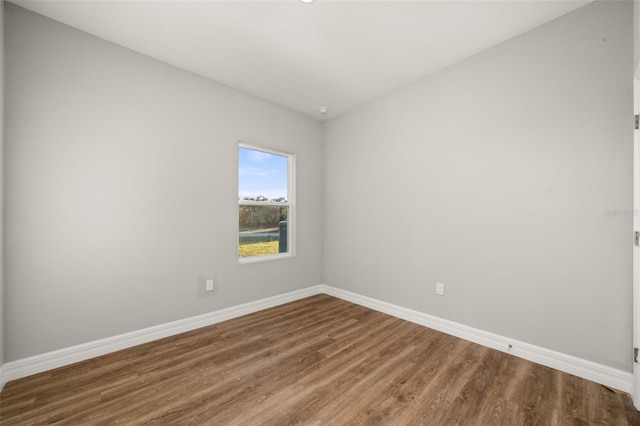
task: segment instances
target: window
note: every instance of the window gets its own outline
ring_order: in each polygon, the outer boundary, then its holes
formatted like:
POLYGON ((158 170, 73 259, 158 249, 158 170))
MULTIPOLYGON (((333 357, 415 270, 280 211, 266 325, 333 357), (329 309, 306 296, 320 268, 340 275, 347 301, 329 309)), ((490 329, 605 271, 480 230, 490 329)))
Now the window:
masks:
POLYGON ((238 254, 240 262, 250 262, 294 256, 294 220, 295 216, 294 205, 294 155, 246 145, 240 143, 238 155, 239 160, 238 175, 239 223, 239 233, 238 254))

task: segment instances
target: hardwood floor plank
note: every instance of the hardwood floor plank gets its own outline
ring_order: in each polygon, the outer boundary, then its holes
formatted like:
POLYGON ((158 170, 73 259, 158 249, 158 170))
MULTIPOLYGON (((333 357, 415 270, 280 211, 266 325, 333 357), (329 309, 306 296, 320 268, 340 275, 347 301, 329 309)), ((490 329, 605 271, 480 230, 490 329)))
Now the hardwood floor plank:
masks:
POLYGON ((562 425, 598 424, 607 425, 640 425, 640 415, 633 406, 628 395, 610 390, 600 385, 325 295, 317 295, 200 329, 145 344, 8 383, 0 396, 0 425, 39 425, 43 424, 100 425, 328 425, 360 424, 375 425, 562 425))
POLYGON ((584 402, 587 396, 584 391, 588 385, 582 382, 582 380, 574 376, 567 375, 561 379, 560 401, 561 403, 559 410, 560 420, 561 424, 588 425, 588 419, 587 406, 584 402))
POLYGON ((532 363, 526 365, 526 374, 524 378, 516 400, 524 417, 522 421, 534 425, 543 425, 550 424, 554 415, 551 407, 561 398, 556 381, 556 374, 557 370, 553 370, 547 367, 532 363))
POLYGON ((397 382, 393 384, 387 399, 379 404, 375 401, 371 401, 369 408, 370 413, 364 423, 382 424, 391 423, 411 406, 416 403, 416 395, 422 392, 429 392, 428 388, 438 373, 442 372, 442 366, 455 347, 456 342, 460 344, 460 340, 438 332, 428 344, 419 344, 415 354, 410 359, 414 366, 398 378, 397 382))
POLYGON ((622 399, 620 393, 614 391, 600 385, 593 383, 589 383, 587 390, 587 403, 588 417, 591 424, 606 425, 615 425, 617 420, 611 416, 611 413, 624 411, 624 404, 622 399))
POLYGON ((389 340, 391 336, 398 332, 400 321, 394 318, 385 318, 389 321, 380 321, 375 338, 371 333, 369 324, 365 321, 352 327, 352 334, 363 338, 355 340, 345 335, 343 347, 337 349, 334 345, 330 345, 329 355, 322 368, 318 370, 319 374, 309 374, 299 380, 288 399, 289 404, 295 403, 289 413, 282 414, 280 408, 275 412, 276 419, 266 419, 267 423, 275 424, 282 423, 295 423, 292 419, 300 419, 305 413, 314 411, 320 408, 311 409, 308 407, 323 407, 335 399, 335 395, 349 389, 363 376, 380 364, 384 363, 381 350, 378 354, 374 349, 384 340, 389 340), (366 354, 367 356, 354 362, 354 354, 366 354), (318 386, 322 387, 326 392, 313 392, 318 386), (327 370, 332 373, 327 375, 327 370), (357 346, 358 352, 354 351, 357 346))
POLYGON ((407 360, 411 353, 415 351, 415 347, 402 339, 407 334, 402 328, 409 329, 403 321, 398 321, 397 328, 394 332, 394 339, 384 338, 378 341, 376 352, 377 358, 371 364, 371 369, 359 377, 354 379, 349 388, 349 392, 355 396, 348 399, 336 399, 321 412, 319 417, 351 424, 358 424, 371 413, 366 405, 376 399, 383 400, 390 396, 392 390, 398 386, 400 378, 415 366, 407 360))
POLYGON ((406 424, 444 424, 443 420, 448 416, 452 402, 466 382, 473 369, 477 367, 476 362, 483 357, 488 348, 484 348, 472 343, 461 340, 457 342, 457 350, 449 354, 442 368, 429 384, 416 398, 419 402, 413 405, 408 411, 407 416, 403 418, 406 424))
POLYGON ((478 359, 477 366, 457 395, 450 405, 448 415, 443 419, 444 424, 459 424, 463 422, 467 419, 477 419, 487 400, 498 399, 499 395, 496 395, 494 385, 502 366, 500 362, 503 358, 503 354, 493 350, 487 350, 482 358, 478 359))
MULTIPOLYGON (((626 394, 621 394, 622 401, 625 408, 624 411, 624 416, 626 420, 626 424, 631 426, 640 426, 640 417, 637 410, 636 410, 630 397, 626 394)), ((612 416, 621 424, 625 424, 625 422, 621 420, 620 416, 617 411, 612 413, 612 416)))

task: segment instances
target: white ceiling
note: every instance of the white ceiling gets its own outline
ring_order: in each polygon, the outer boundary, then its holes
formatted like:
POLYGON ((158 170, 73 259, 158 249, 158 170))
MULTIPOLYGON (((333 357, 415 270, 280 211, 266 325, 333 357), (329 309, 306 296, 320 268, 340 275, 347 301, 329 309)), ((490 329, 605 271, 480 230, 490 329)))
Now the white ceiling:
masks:
POLYGON ((16 4, 97 36, 189 71, 322 120, 333 117, 394 89, 411 83, 427 75, 562 15, 589 2, 549 0, 473 1, 340 1, 318 0, 310 5, 294 0, 268 1, 55 1, 33 1, 15 0, 16 4), (330 113, 323 117, 317 109, 322 106, 330 107, 330 113))

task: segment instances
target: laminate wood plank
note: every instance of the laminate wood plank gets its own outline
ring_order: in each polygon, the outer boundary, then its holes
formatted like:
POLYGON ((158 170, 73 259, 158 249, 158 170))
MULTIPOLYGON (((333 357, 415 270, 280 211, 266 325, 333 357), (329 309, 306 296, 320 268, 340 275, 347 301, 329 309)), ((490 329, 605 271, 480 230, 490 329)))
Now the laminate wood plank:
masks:
MULTIPOLYGON (((297 337, 296 337, 298 344, 294 346, 290 346, 290 348, 295 348, 293 349, 299 350, 300 348, 304 343, 304 339, 302 339, 299 333, 297 337)), ((252 378, 252 382, 254 385, 259 382, 258 381, 259 377, 253 376, 252 378)), ((299 360, 300 357, 299 354, 293 356, 297 359, 297 365, 302 365, 299 360)), ((320 333, 316 332, 311 334, 311 337, 315 337, 317 335, 322 335, 321 331, 320 333)), ((281 358, 279 361, 281 363, 287 364, 286 360, 284 360, 284 362, 281 358)), ((323 325, 323 327, 327 327, 332 325, 329 322, 329 325, 323 325)), ((227 393, 227 396, 228 394, 227 390, 222 393, 227 393)), ((291 370, 289 368, 289 374, 291 374, 291 370)), ((322 344, 326 346, 326 342, 322 344)))
POLYGON ((355 396, 347 400, 339 398, 335 399, 322 410, 318 412, 319 417, 352 424, 359 423, 371 413, 367 404, 377 399, 383 400, 390 395, 392 390, 398 386, 402 376, 416 365, 407 360, 416 349, 413 345, 403 339, 412 333, 412 328, 399 321, 393 339, 385 338, 380 340, 376 348, 377 359, 370 365, 370 370, 360 377, 355 377, 348 390, 355 396))
POLYGON ((468 377, 477 366, 477 362, 483 357, 488 348, 483 348, 478 345, 460 340, 458 344, 458 350, 450 355, 443 367, 429 384, 416 398, 421 402, 412 405, 403 417, 403 421, 407 424, 444 424, 443 420, 448 414, 452 402, 466 382, 468 377))
MULTIPOLYGON (((317 360, 318 355, 315 347, 311 346, 303 350, 298 350, 280 363, 279 367, 273 364, 256 372, 245 379, 236 380, 233 388, 226 388, 217 393, 211 393, 211 384, 204 382, 199 386, 181 387, 182 391, 171 394, 171 400, 164 399, 163 413, 160 417, 153 411, 141 416, 138 410, 130 410, 126 416, 121 414, 117 417, 127 422, 139 421, 143 423, 147 421, 156 421, 172 424, 181 424, 192 416, 193 410, 199 405, 214 401, 218 407, 218 417, 224 410, 224 405, 231 406, 235 411, 238 404, 246 405, 246 403, 256 398, 257 394, 267 391, 269 387, 278 387, 277 379, 284 374, 290 375, 303 374, 310 364, 317 360), (194 401, 185 405, 185 400, 186 401, 194 401)), ((324 342, 317 342, 318 347, 324 342)))
POLYGON ((308 370, 308 374, 316 378, 313 383, 314 387, 302 388, 288 381, 276 392, 267 396, 258 410, 251 411, 245 410, 236 413, 231 409, 225 413, 224 422, 243 424, 277 424, 280 418, 292 418, 296 416, 301 419, 307 417, 320 407, 320 408, 339 394, 334 386, 341 376, 350 374, 350 372, 359 369, 363 364, 367 364, 375 355, 365 354, 356 362, 346 357, 335 357, 328 360, 321 361, 322 369, 308 370), (286 400, 286 404, 281 403, 286 400))
POLYGON ((525 361, 509 355, 499 352, 501 370, 497 372, 494 383, 487 390, 488 395, 485 402, 482 406, 477 418, 477 424, 482 425, 505 425, 518 424, 514 414, 518 411, 514 408, 515 402, 518 396, 515 392, 518 384, 523 380, 525 370, 522 366, 525 361))
POLYGON ((521 385, 513 399, 518 403, 522 417, 520 421, 532 425, 547 425, 553 422, 553 418, 558 414, 551 411, 551 407, 561 398, 556 376, 557 370, 553 370, 547 367, 532 363, 524 364, 526 373, 521 381, 521 385))
MULTIPOLYGON (((240 351, 239 357, 230 359, 224 364, 224 357, 217 360, 230 369, 239 368, 238 364, 247 364, 252 367, 242 369, 242 375, 217 375, 222 370, 216 367, 212 373, 206 375, 215 381, 217 392, 211 393, 211 385, 205 382, 203 390, 198 386, 188 387, 189 397, 200 401, 210 399, 215 399, 220 403, 229 400, 233 401, 239 399, 253 387, 259 387, 274 374, 284 374, 274 370, 274 364, 288 367, 287 374, 293 375, 294 371, 291 367, 301 367, 305 365, 301 360, 309 356, 317 357, 317 346, 324 346, 330 341, 326 338, 319 342, 310 339, 300 340, 298 345, 292 346, 285 343, 271 347, 267 350, 260 351, 258 356, 253 355, 255 351, 248 351, 243 348, 234 348, 240 351), (251 373, 249 386, 241 387, 244 381, 244 376, 251 373), (241 356, 244 352, 247 356, 241 356)), ((164 410, 172 410, 174 406, 181 404, 180 400, 179 402, 164 405, 164 410)), ((175 386, 172 380, 167 382, 165 377, 165 386, 170 389, 175 386)), ((129 411, 136 412, 137 407, 133 406, 129 411)), ((178 381, 181 377, 181 373, 175 377, 178 381)), ((124 413, 120 412, 117 416, 122 417, 124 413)), ((146 397, 143 393, 142 404, 146 397)), ((156 395, 156 399, 164 395, 156 395)), ((176 392, 168 391, 170 395, 176 392)))
POLYGON ((329 358, 340 352, 347 351, 354 351, 361 347, 363 342, 368 342, 372 337, 372 330, 383 330, 383 332, 395 324, 395 318, 379 318, 372 316, 368 318, 365 318, 361 324, 358 324, 358 328, 362 331, 359 333, 354 333, 352 328, 350 329, 348 334, 344 334, 341 338, 334 335, 331 336, 338 340, 336 342, 321 349, 320 353, 329 358))
POLYGON ((625 408, 619 393, 615 391, 594 383, 588 383, 587 406, 589 420, 592 424, 607 425, 615 425, 617 420, 610 413, 623 412, 625 408))
POLYGON ((425 390, 433 380, 434 376, 441 371, 442 364, 451 353, 451 348, 460 340, 441 333, 429 333, 432 338, 426 341, 421 341, 416 334, 415 349, 413 355, 407 359, 412 363, 412 367, 397 377, 396 381, 388 384, 386 389, 376 398, 371 398, 362 411, 366 416, 361 423, 370 424, 390 424, 409 406, 416 402, 416 394, 425 390))
MULTIPOLYGON (((640 416, 635 408, 631 399, 627 394, 621 394, 622 399, 624 407, 624 416, 626 420, 626 425, 633 426, 640 426, 640 416)), ((620 417, 619 413, 618 411, 610 413, 616 420, 620 424, 624 425, 625 423, 620 417)))
MULTIPOLYGON (((190 360, 186 363, 178 357, 165 357, 166 353, 162 353, 163 362, 149 363, 149 365, 160 372, 165 371, 171 372, 168 374, 180 374, 181 369, 168 369, 169 364, 182 364, 183 369, 189 369, 198 366, 198 361, 202 359, 202 356, 198 357, 198 352, 191 351, 188 355, 190 360)), ((241 352, 252 353, 251 350, 256 348, 254 342, 243 340, 239 340, 238 343, 244 345, 238 349, 241 352)), ((153 384, 152 380, 141 381, 142 387, 140 398, 143 404, 146 399, 149 395, 144 392, 149 388, 148 384, 153 384)), ((129 393, 128 405, 131 406, 136 407, 135 403, 137 395, 136 391, 133 393, 129 393)), ((85 393, 76 393, 76 398, 85 398, 89 395, 85 393)), ((45 409, 47 410, 56 409, 56 405, 46 406, 46 400, 41 402, 45 403, 45 409)), ((69 381, 70 385, 75 387, 77 385, 75 377, 69 381)), ((220 361, 224 358, 224 354, 217 354, 218 356, 216 360, 220 361)), ((165 376, 160 376, 158 381, 162 381, 168 379, 165 372, 165 376)), ((100 375, 97 377, 93 376, 92 379, 101 379, 100 375)), ((103 400, 108 400, 103 392, 103 400)), ((118 353, 114 358, 118 358, 118 355, 123 355, 118 353)), ((206 358, 210 357, 210 355, 206 353, 206 358)), ((173 338, 168 338, 169 341, 174 340, 173 338)), ((143 352, 148 355, 148 350, 143 352)), ((122 403, 122 401, 116 401, 116 403, 122 403)), ((61 403, 63 404, 68 401, 62 401, 61 403)), ((226 353, 230 352, 228 347, 226 353)), ((202 350, 208 350, 206 347, 202 350)), ((184 335, 188 338, 188 334, 184 335)), ((36 414, 37 412, 32 413, 36 414)))
POLYGON ((476 367, 472 374, 469 375, 467 380, 461 388, 451 403, 447 414, 443 419, 443 424, 459 424, 468 419, 477 419, 487 399, 496 398, 494 385, 501 369, 502 354, 493 350, 487 350, 482 358, 475 363, 476 367))
POLYGON ((584 402, 587 396, 585 390, 588 384, 582 382, 582 380, 574 376, 567 375, 561 382, 560 399, 560 404, 559 411, 561 424, 585 425, 589 425, 589 420, 587 406, 584 402))
MULTIPOLYGON (((331 344, 330 356, 325 363, 333 366, 321 369, 320 374, 329 370, 336 374, 320 376, 310 374, 300 379, 289 392, 288 399, 289 404, 294 404, 288 413, 283 414, 279 408, 273 414, 276 418, 270 418, 267 412, 262 412, 262 418, 267 424, 292 423, 300 422, 305 413, 313 412, 334 403, 335 397, 348 390, 354 393, 354 386, 365 376, 369 375, 378 366, 384 364, 384 355, 391 353, 388 344, 394 340, 390 338, 400 332, 402 322, 394 318, 385 318, 389 321, 381 321, 374 339, 371 333, 369 325, 364 323, 352 328, 352 334, 365 338, 355 340, 345 337, 343 350, 336 350, 335 346, 331 344), (360 345, 357 354, 372 354, 354 363, 356 368, 352 368, 356 344, 360 345), (325 392, 313 392, 314 387, 320 379, 324 384, 325 392), (346 371, 340 369, 345 367, 350 368, 346 371), (382 345, 386 341, 386 345, 382 345)), ((335 407, 331 406, 330 412, 335 411, 335 407)))
POLYGON ((383 425, 506 425, 640 425, 640 415, 633 406, 628 395, 610 390, 600 385, 325 295, 318 295, 199 329, 8 383, 0 396, 0 425, 41 425, 45 424, 80 425, 117 424, 128 425, 333 425, 356 424, 383 425))

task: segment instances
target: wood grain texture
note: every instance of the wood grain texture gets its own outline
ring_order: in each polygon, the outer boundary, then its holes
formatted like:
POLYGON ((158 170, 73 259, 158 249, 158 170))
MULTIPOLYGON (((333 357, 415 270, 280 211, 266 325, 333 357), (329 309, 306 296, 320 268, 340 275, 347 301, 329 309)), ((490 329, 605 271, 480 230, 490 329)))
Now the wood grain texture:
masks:
POLYGON ((150 424, 175 425, 357 425, 640 425, 640 417, 627 394, 615 392, 595 383, 325 295, 318 295, 232 320, 10 382, 0 394, 0 425, 64 424, 77 425, 111 424, 134 425, 150 424))

